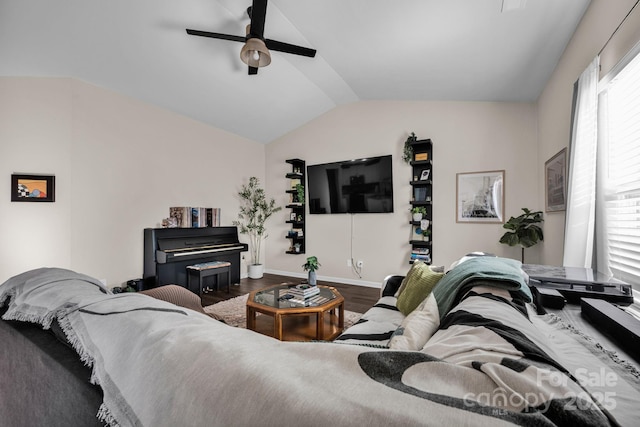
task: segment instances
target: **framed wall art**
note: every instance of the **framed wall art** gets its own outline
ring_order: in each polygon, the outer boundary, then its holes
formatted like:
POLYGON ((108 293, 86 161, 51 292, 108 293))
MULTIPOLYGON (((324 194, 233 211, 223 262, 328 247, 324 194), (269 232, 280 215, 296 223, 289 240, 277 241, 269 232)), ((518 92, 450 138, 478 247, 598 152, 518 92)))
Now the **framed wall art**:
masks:
POLYGON ((457 181, 456 186, 456 222, 483 223, 504 223, 504 190, 505 170, 499 170, 497 171, 492 171, 465 173, 457 173, 456 177, 457 181))
POLYGON ((12 174, 11 179, 11 202, 55 202, 55 175, 24 174, 12 174))
POLYGON ((566 210, 566 174, 567 164, 566 153, 567 149, 564 148, 548 160, 545 164, 545 212, 557 212, 566 210))

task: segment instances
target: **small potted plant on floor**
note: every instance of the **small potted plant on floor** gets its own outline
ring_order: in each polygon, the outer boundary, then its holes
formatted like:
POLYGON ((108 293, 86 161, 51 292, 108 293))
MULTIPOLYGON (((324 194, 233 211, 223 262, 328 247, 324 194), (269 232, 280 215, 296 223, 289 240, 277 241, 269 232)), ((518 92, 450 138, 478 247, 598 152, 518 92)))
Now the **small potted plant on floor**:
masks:
POLYGON ((316 271, 319 269, 320 265, 316 256, 311 256, 306 258, 306 263, 302 265, 303 269, 308 272, 308 281, 309 285, 315 286, 317 283, 316 271))
POLYGON ((249 278, 257 279, 263 277, 264 267, 260 262, 261 246, 262 241, 267 237, 265 223, 270 216, 282 209, 281 207, 275 205, 275 201, 272 197, 268 202, 264 189, 261 188, 257 177, 250 177, 248 185, 243 185, 238 194, 241 200, 240 210, 238 216, 239 220, 233 221, 233 225, 239 227, 239 232, 249 236, 249 242, 251 258, 251 264, 249 267, 249 278))

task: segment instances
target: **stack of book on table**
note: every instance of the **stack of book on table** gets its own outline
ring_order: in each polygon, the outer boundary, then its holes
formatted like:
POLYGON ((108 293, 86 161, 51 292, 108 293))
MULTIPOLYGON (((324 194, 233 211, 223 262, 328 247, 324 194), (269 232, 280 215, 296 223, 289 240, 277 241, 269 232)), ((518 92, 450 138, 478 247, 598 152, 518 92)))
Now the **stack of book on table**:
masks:
POLYGON ((324 303, 328 299, 319 295, 320 290, 317 286, 313 286, 306 284, 301 284, 289 288, 287 293, 294 296, 289 301, 293 303, 302 304, 307 306, 314 305, 318 305, 324 303))

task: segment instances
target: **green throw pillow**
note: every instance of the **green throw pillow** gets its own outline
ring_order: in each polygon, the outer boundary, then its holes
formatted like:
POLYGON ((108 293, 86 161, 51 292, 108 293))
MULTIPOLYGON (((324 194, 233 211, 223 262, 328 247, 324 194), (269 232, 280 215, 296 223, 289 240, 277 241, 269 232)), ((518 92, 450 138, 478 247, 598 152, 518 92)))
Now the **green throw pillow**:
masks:
POLYGON ((434 287, 444 275, 444 273, 432 271, 428 265, 418 261, 414 263, 406 278, 403 288, 398 297, 396 305, 400 312, 406 316, 414 310, 431 292, 434 287))
POLYGON ((397 299, 406 287, 408 282, 411 281, 413 276, 424 267, 428 267, 428 265, 421 261, 415 261, 411 266, 409 270, 403 279, 399 288, 394 295, 397 299))

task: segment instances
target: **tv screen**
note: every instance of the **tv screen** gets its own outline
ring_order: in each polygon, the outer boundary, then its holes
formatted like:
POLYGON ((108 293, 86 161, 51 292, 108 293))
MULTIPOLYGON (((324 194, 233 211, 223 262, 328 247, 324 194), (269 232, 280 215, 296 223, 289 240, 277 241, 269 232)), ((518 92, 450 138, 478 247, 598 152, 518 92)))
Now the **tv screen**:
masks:
POLYGON ((307 169, 308 203, 311 214, 362 213, 389 213, 393 211, 392 155, 351 160, 315 165, 309 165, 307 169))

